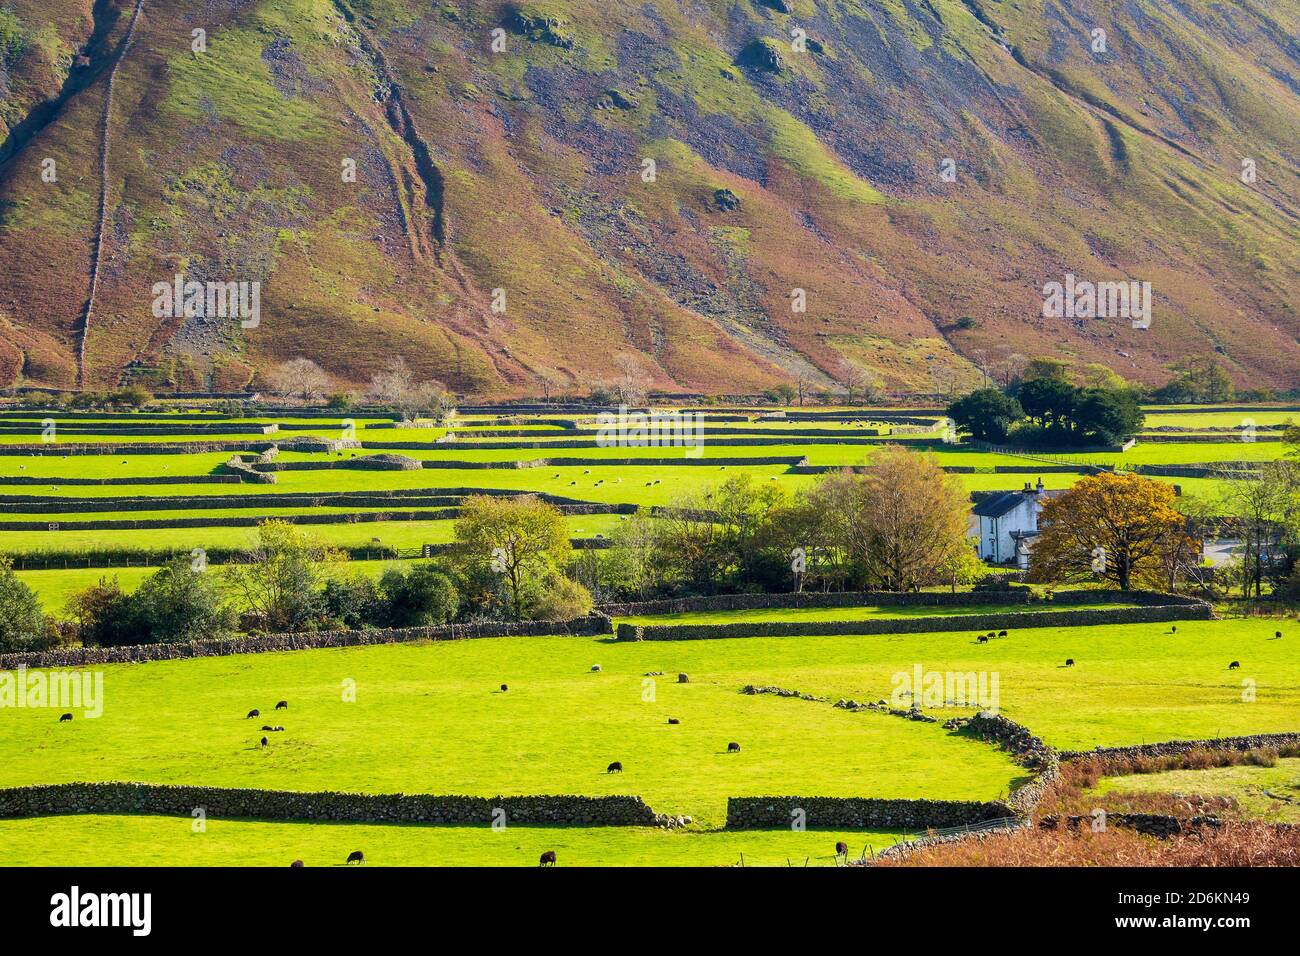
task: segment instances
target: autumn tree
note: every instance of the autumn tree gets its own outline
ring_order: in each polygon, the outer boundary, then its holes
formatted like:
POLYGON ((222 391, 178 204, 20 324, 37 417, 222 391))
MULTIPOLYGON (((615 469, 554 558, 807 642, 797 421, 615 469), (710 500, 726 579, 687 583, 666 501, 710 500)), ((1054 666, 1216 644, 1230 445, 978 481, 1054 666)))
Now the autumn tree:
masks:
POLYGON ((366 390, 366 395, 372 400, 398 413, 404 421, 411 421, 422 415, 430 417, 439 423, 455 415, 455 401, 442 384, 434 380, 420 380, 400 355, 373 376, 366 390))
POLYGON ((547 589, 563 588, 571 597, 567 604, 581 604, 569 585, 562 582, 572 551, 565 519, 558 509, 533 495, 512 498, 476 494, 466 499, 454 527, 457 561, 471 581, 498 578, 504 587, 508 614, 516 620, 536 616, 549 605, 547 589))
POLYGON ((841 475, 832 486, 842 515, 840 522, 841 547, 863 568, 869 586, 898 591, 913 591, 945 579, 958 552, 968 548, 969 499, 960 482, 945 474, 934 455, 911 452, 891 444, 873 456, 869 467, 861 474, 841 475))
POLYGON ((1101 579, 1125 591, 1139 583, 1164 584, 1164 572, 1171 552, 1184 552, 1191 544, 1185 529, 1187 519, 1173 506, 1175 495, 1171 485, 1132 474, 1101 473, 1081 478, 1072 488, 1045 504, 1039 518, 1039 534, 1032 553, 1030 575, 1033 581, 1047 582, 1101 579))

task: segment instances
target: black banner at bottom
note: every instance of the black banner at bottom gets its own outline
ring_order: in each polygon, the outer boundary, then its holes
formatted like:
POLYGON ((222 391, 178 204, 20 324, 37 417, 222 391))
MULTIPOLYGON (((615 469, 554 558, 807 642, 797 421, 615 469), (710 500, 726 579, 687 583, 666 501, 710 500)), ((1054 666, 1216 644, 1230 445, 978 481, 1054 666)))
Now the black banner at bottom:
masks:
POLYGON ((929 939, 945 949, 957 938, 979 945, 991 930, 1067 935, 1071 941, 1101 937, 1198 935, 1224 942, 1259 929, 1278 931, 1290 921, 1296 874, 1288 869, 1016 869, 982 870, 929 868, 715 869, 401 869, 355 866, 326 869, 62 869, 0 870, 6 941, 45 935, 132 942, 307 941, 381 940, 448 932, 482 932, 484 943, 538 945, 551 930, 581 931, 585 938, 625 939, 654 928, 688 927, 692 943, 710 938, 735 945, 737 932, 775 929, 808 939, 929 939))

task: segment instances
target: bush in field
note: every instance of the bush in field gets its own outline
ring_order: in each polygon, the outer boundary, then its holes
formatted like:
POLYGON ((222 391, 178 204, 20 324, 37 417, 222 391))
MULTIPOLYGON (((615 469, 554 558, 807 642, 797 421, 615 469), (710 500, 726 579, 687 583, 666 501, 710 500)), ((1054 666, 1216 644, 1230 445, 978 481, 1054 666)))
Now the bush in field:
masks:
POLYGON ((534 604, 532 616, 537 620, 566 621, 585 616, 592 610, 593 604, 592 596, 584 586, 569 578, 557 574, 544 588, 541 595, 534 604))
POLYGON ((378 587, 383 599, 383 612, 387 625, 394 627, 421 627, 448 623, 456 617, 460 606, 460 596, 456 586, 449 576, 434 565, 419 564, 406 571, 393 567, 383 574, 378 587))
POLYGON ((19 579, 13 571, 11 559, 0 557, 0 651, 24 651, 42 649, 47 643, 48 621, 35 594, 27 584, 19 579))
POLYGON ((309 630, 315 627, 323 615, 322 598, 322 581, 327 577, 326 566, 339 560, 337 553, 320 545, 293 524, 273 518, 258 526, 258 545, 222 570, 222 578, 239 605, 258 617, 265 629, 275 632, 309 630))
POLYGON ((181 642, 229 636, 237 625, 236 614, 225 604, 216 580, 206 573, 194 570, 189 559, 174 559, 146 579, 132 595, 123 594, 116 579, 102 578, 99 583, 72 596, 68 603, 66 612, 84 644, 103 646, 181 642))
POLYGON ((357 575, 329 580, 324 586, 321 597, 322 611, 326 627, 341 629, 360 629, 377 622, 383 611, 383 600, 374 581, 364 575, 357 575))
POLYGON ((167 564, 145 580, 129 599, 128 606, 130 617, 138 630, 132 642, 147 643, 182 642, 228 636, 236 626, 236 615, 224 602, 216 580, 205 571, 196 571, 188 560, 180 559, 167 564))
POLYGON ((135 643, 131 638, 133 630, 130 612, 128 595, 123 592, 115 575, 111 578, 101 577, 98 583, 71 595, 67 602, 64 612, 67 620, 84 645, 111 646, 135 643))

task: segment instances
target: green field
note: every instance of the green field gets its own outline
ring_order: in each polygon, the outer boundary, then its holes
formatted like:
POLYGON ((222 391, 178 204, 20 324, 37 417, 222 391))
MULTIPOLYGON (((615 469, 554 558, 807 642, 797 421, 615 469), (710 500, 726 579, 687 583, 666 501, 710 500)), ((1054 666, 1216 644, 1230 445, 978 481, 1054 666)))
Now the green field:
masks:
POLYGON ((1195 794, 1208 797, 1230 797, 1237 801, 1240 813, 1245 817, 1300 825, 1300 758, 1282 758, 1272 767, 1244 765, 1193 770, 1177 770, 1158 773, 1104 778, 1091 794, 1099 797, 1109 794, 1195 794))
MULTIPOLYGON (((188 818, 87 816, 0 822, 6 848, 0 865, 195 863, 199 865, 339 865, 354 848, 379 865, 535 865, 542 849, 557 849, 561 865, 733 865, 830 865, 835 840, 845 836, 856 853, 894 843, 898 834, 721 830, 728 796, 785 795, 995 800, 1026 779, 1028 772, 995 747, 934 724, 836 708, 835 699, 889 700, 901 677, 921 671, 985 675, 996 680, 999 710, 1061 749, 1300 729, 1300 624, 1241 619, 1167 624, 1015 629, 1016 612, 1060 610, 1039 602, 1028 606, 888 606, 653 615, 626 619, 639 624, 821 622, 995 613, 1006 615, 1010 636, 981 644, 965 632, 621 643, 609 637, 501 638, 251 655, 104 667, 105 713, 61 724, 49 709, 6 709, 0 724, 0 785, 116 780, 274 789, 495 795, 638 794, 658 812, 689 815, 696 821, 682 832, 642 828, 382 826, 210 819, 206 833, 192 833, 188 818), (262 720, 245 720, 250 708, 269 709, 282 698, 291 706, 270 720, 287 728, 260 748, 262 720), (774 685, 828 698, 822 702, 740 693, 746 684, 774 685), (624 773, 604 772, 617 759, 624 773)), ((556 427, 478 418, 456 423, 462 440, 434 448, 346 450, 345 457, 391 452, 427 461, 524 462, 551 456, 555 463, 525 468, 281 471, 276 484, 70 485, 67 478, 151 478, 213 475, 229 454, 0 455, 0 495, 69 498, 66 511, 11 510, 0 519, 40 521, 286 515, 399 510, 322 505, 87 511, 75 499, 204 497, 475 488, 541 492, 589 502, 672 507, 736 474, 796 491, 818 480, 778 464, 715 464, 716 458, 805 457, 814 465, 868 463, 879 445, 814 443, 791 434, 787 443, 722 445, 706 437, 700 464, 682 464, 684 449, 663 447, 487 448, 474 447, 474 430, 511 430, 521 439, 563 438, 556 427), (581 457, 609 463, 565 464, 581 457)), ((930 447, 944 466, 981 469, 954 477, 969 491, 1015 490, 1038 473, 994 473, 996 467, 1036 468, 1060 461, 1133 465, 1270 460, 1286 451, 1281 442, 1241 442, 1229 435, 1204 445, 1142 442, 1126 453, 1025 457, 938 443, 930 447)), ((0 555, 45 552, 144 551, 238 548, 253 543, 256 528, 201 527, 145 530, 0 532, 0 555)), ((334 546, 412 549, 452 540, 454 521, 311 524, 308 534, 334 546)), ((1275 769, 1237 768, 1106 780, 1103 787, 1226 787, 1245 804, 1261 789, 1286 788, 1297 772, 1284 760, 1275 769)), ((69 568, 19 572, 53 613, 74 593, 108 576, 132 591, 152 568, 69 568)), ((428 444, 444 430, 380 427, 380 419, 355 419, 362 441, 428 444)), ((715 423, 710 428, 753 427, 775 437, 796 427, 831 429, 859 438, 865 429, 832 421, 715 423)), ((1231 426, 1234 414, 1180 409, 1147 422, 1191 428, 1231 426)), ((568 516, 571 537, 609 536, 624 518, 616 514, 568 516)), ((67 436, 78 442, 181 442, 184 436, 67 436)), ((1188 494, 1214 495, 1224 486, 1213 479, 1167 479, 1188 494)), ((339 435, 341 416, 277 436, 339 435)), ((377 576, 391 561, 355 561, 339 570, 377 576)), ((1068 488, 1078 474, 1044 472, 1046 488, 1068 488)), ((1284 420, 1290 413, 1248 409, 1258 426, 1284 420)), ((285 463, 341 458, 285 451, 285 463)), ((971 705, 931 711, 940 718, 974 711, 971 705)))
POLYGON ((541 852, 555 849, 559 866, 834 866, 834 843, 844 839, 855 859, 868 847, 877 852, 900 838, 885 832, 808 830, 740 831, 627 827, 510 827, 496 831, 488 827, 443 827, 242 821, 208 818, 206 832, 192 833, 190 818, 88 815, 0 821, 0 866, 168 866, 183 861, 186 866, 284 866, 299 858, 308 866, 342 866, 352 850, 363 849, 369 866, 537 866, 541 852))

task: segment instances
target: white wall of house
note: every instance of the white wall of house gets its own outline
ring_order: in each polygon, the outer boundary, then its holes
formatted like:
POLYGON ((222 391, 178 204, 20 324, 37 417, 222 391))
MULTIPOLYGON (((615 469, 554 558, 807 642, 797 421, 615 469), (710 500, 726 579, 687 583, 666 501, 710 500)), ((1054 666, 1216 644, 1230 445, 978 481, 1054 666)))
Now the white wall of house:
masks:
POLYGON ((1036 496, 1027 493, 1015 508, 997 517, 979 517, 979 558, 994 563, 1002 563, 1013 559, 1016 555, 1016 545, 1012 532, 1036 532, 1038 528, 1038 514, 1041 510, 1041 505, 1036 496))

